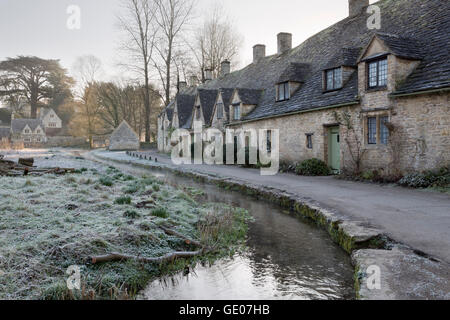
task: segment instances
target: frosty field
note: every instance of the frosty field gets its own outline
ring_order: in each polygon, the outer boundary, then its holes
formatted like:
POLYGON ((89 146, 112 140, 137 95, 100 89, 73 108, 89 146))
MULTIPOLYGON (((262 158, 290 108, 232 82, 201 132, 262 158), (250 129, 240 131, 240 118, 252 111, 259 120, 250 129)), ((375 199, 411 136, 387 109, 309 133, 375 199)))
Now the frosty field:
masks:
MULTIPOLYGON (((209 263, 221 256, 232 254, 246 238, 248 213, 244 210, 221 204, 205 203, 201 200, 202 192, 194 189, 179 190, 151 176, 143 177, 127 175, 112 167, 104 168, 99 164, 56 151, 48 153, 43 152, 37 160, 37 166, 56 166, 77 168, 77 173, 63 176, 50 175, 39 177, 0 177, 0 299, 132 299, 150 281, 182 270, 187 273, 197 263, 209 263), (189 259, 180 259, 167 264, 144 263, 133 260, 92 264, 91 257, 113 253, 152 258, 179 251, 190 252, 197 250, 195 246, 176 236, 168 235, 160 226, 173 230, 187 238, 197 240, 209 248, 214 248, 213 252, 189 259), (76 265, 81 268, 81 290, 68 290, 66 283, 68 277, 66 273, 67 267, 76 265)), ((11 154, 6 157, 13 160, 15 155, 11 154)))

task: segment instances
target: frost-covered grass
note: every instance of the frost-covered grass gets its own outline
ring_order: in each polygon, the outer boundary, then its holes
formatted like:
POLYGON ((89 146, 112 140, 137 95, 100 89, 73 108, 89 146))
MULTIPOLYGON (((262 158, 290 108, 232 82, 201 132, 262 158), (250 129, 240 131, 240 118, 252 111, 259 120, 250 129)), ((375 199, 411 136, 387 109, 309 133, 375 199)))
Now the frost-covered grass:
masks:
POLYGON ((109 299, 132 298, 151 280, 189 267, 200 261, 211 261, 221 256, 231 254, 246 237, 248 213, 244 210, 230 207, 223 204, 201 203, 197 201, 203 192, 194 189, 184 190, 176 189, 152 177, 136 177, 125 174, 114 168, 104 168, 92 162, 60 155, 38 159, 37 164, 60 166, 59 160, 68 167, 76 167, 78 173, 64 176, 49 175, 41 177, 0 177, 0 299, 109 299), (204 244, 217 246, 217 253, 189 260, 179 260, 169 265, 144 264, 131 261, 89 265, 89 257, 115 252, 136 256, 157 257, 175 251, 193 251, 197 250, 176 237, 166 235, 158 226, 162 224, 188 237, 201 240, 204 244), (67 268, 73 265, 81 266, 82 291, 69 291, 66 286, 67 268), (147 209, 140 209, 135 205, 145 201, 151 204, 147 209))

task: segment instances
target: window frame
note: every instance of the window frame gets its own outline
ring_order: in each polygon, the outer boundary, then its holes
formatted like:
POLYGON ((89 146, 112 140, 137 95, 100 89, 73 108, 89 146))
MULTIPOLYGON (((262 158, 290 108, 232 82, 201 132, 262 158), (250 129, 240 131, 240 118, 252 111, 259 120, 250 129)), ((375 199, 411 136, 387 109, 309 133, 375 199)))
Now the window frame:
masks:
POLYGON ((367 82, 366 80, 367 89, 370 90, 385 89, 387 88, 388 80, 388 74, 389 70, 388 61, 388 57, 386 56, 382 56, 384 57, 379 57, 374 59, 368 60, 366 63, 366 72, 367 76, 366 77, 367 82), (380 64, 382 61, 386 61, 386 83, 382 85, 380 85, 380 64), (370 67, 372 64, 376 64, 376 80, 377 84, 375 86, 371 86, 371 81, 370 67))
POLYGON ((312 133, 307 133, 306 136, 306 148, 310 150, 313 150, 314 143, 313 145, 313 139, 312 139, 314 134, 312 133))
POLYGON ((328 92, 331 91, 339 90, 343 88, 343 72, 342 67, 336 67, 338 68, 333 68, 324 70, 324 91, 328 92), (332 78, 332 87, 331 89, 328 85, 328 75, 331 71, 333 75, 332 78), (340 70, 340 76, 338 77, 336 75, 336 71, 340 70), (337 81, 338 78, 340 78, 340 82, 339 86, 336 85, 337 81))
POLYGON ((222 120, 224 117, 224 104, 222 103, 218 103, 217 106, 217 118, 218 120, 222 120))
POLYGON ((383 124, 390 123, 390 116, 387 114, 378 114, 376 115, 372 115, 365 117, 365 144, 368 146, 389 146, 389 139, 390 133, 388 128, 383 124), (374 121, 370 119, 375 119, 374 121), (373 121, 373 123, 370 122, 373 121))
POLYGON ((367 118, 367 144, 370 145, 377 145, 378 143, 377 134, 378 136, 377 123, 378 121, 376 116, 370 116, 368 117, 367 118), (375 120, 373 125, 371 125, 371 120, 375 120), (371 129, 373 129, 376 131, 372 132, 371 133, 371 129), (373 133, 373 137, 372 135, 373 133))
POLYGON ((233 120, 238 121, 241 119, 241 106, 240 104, 236 104, 234 105, 233 106, 233 120))
POLYGON ((290 86, 289 81, 285 82, 279 83, 276 85, 276 100, 277 102, 286 101, 290 99, 290 86), (281 97, 281 90, 279 89, 283 88, 283 97, 281 97))
POLYGON ((266 138, 267 152, 270 153, 272 152, 272 130, 267 130, 266 133, 266 138))

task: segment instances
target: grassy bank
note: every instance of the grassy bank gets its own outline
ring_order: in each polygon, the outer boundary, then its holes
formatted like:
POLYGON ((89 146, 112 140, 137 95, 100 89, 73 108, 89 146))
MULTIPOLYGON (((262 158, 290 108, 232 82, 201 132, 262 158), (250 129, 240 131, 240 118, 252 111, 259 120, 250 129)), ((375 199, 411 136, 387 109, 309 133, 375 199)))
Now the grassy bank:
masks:
POLYGON ((214 203, 199 203, 202 192, 194 189, 178 190, 150 177, 138 178, 126 175, 112 167, 103 169, 83 168, 75 175, 13 178, 2 177, 0 181, 0 299, 112 299, 133 298, 150 280, 182 270, 186 272, 197 263, 212 261, 222 256, 232 254, 245 239, 249 216, 245 210, 214 203), (163 226, 192 239, 199 240, 206 246, 215 248, 214 252, 187 260, 181 259, 169 264, 151 264, 133 261, 111 262, 96 265, 90 264, 90 257, 114 252, 141 257, 158 257, 177 251, 194 251, 199 249, 176 236, 167 235, 159 226, 163 226), (66 286, 67 268, 73 265, 81 266, 82 289, 78 291, 69 291, 66 286))

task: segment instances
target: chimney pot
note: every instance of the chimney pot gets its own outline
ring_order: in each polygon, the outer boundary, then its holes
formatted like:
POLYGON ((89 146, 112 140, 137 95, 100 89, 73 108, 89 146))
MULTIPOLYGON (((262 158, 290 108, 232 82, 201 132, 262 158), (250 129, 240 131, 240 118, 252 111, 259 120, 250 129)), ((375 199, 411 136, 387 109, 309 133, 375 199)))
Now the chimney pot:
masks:
POLYGON ((213 80, 212 79, 212 70, 210 69, 205 69, 205 81, 213 80))
POLYGON ((221 63, 221 76, 223 76, 228 75, 231 71, 231 65, 230 61, 229 61, 226 60, 221 63))
POLYGON ((288 33, 280 33, 277 35, 278 49, 278 54, 282 54, 292 49, 292 34, 288 33))
POLYGON ((257 63, 266 56, 266 46, 261 44, 258 44, 253 47, 253 62, 256 63, 257 63))
POLYGON ((190 78, 190 86, 192 87, 196 87, 198 84, 198 79, 196 75, 192 75, 190 78))
POLYGON ((369 0, 349 0, 349 16, 352 17, 357 15, 360 14, 365 7, 369 6, 369 0))
POLYGON ((178 90, 180 91, 184 90, 187 86, 187 85, 186 81, 180 81, 178 86, 178 90))

